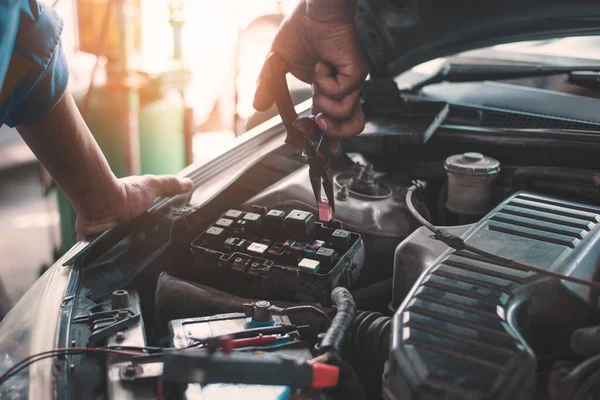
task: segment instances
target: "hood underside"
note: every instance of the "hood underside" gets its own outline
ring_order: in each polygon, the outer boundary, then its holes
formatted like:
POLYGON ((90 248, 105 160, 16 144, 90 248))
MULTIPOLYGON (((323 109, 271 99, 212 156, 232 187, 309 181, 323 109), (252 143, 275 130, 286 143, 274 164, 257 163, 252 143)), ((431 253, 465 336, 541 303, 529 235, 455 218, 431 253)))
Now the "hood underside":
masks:
POLYGON ((370 64, 371 77, 395 76, 423 62, 473 49, 512 42, 573 36, 600 35, 600 1, 588 0, 508 0, 501 2, 481 0, 359 0, 356 18, 357 25, 362 44, 370 64))

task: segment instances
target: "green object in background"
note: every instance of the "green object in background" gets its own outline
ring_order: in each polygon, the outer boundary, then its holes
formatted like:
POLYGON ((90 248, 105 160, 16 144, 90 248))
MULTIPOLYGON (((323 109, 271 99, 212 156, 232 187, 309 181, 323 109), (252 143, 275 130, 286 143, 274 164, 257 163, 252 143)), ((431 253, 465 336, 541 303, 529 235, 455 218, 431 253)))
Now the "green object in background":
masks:
POLYGON ((145 102, 141 105, 139 116, 140 144, 141 174, 175 174, 185 167, 184 110, 184 102, 178 92, 172 91, 161 98, 156 100, 145 102))
MULTIPOLYGON (((139 91, 122 88, 114 89, 98 85, 94 90, 84 117, 86 122, 106 157, 111 168, 117 177, 128 176, 127 145, 124 137, 132 125, 128 118, 136 114, 139 133, 140 174, 174 174, 185 167, 184 102, 177 90, 171 90, 161 93, 161 96, 140 96, 139 91)), ((61 244, 58 252, 61 256, 77 242, 74 228, 76 214, 63 192, 57 189, 58 206, 60 217, 61 244)), ((75 100, 80 105, 85 93, 74 93, 75 100)))
MULTIPOLYGON (((121 88, 110 88, 106 86, 96 86, 93 90, 84 118, 90 130, 94 136, 106 158, 114 174, 119 178, 128 175, 127 155, 129 151, 126 139, 131 123, 129 119, 137 113, 140 108, 138 91, 121 88)), ((75 93, 74 97, 77 104, 81 107, 85 93, 75 93)))

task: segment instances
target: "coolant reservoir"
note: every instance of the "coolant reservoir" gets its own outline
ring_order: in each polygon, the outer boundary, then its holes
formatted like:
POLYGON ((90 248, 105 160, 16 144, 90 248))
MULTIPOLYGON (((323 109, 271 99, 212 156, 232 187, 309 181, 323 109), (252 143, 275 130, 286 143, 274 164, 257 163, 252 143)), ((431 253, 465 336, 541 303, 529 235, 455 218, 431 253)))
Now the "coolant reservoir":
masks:
POLYGON ((489 211, 493 205, 492 192, 492 183, 500 171, 500 162, 494 159, 475 152, 469 152, 463 154, 455 155, 448 157, 444 163, 444 167, 447 172, 448 180, 448 193, 445 205, 448 211, 458 215, 477 216, 483 215, 489 211))

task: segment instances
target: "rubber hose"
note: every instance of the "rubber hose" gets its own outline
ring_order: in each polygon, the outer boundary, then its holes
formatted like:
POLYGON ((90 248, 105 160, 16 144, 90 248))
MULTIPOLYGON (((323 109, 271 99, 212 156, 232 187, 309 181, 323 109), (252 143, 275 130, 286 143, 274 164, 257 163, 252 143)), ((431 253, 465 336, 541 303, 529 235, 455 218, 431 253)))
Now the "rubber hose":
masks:
POLYGON ((571 334, 569 342, 571 349, 576 353, 582 355, 591 355, 600 351, 600 326, 591 326, 578 329, 571 334))
POLYGON ((377 312, 359 311, 355 319, 349 332, 344 351, 344 358, 354 367, 356 372, 367 391, 368 398, 376 399, 381 398, 382 393, 382 381, 384 366, 389 357, 390 345, 391 319, 377 312))
POLYGON ((339 353, 345 337, 356 315, 356 305, 352 295, 346 288, 340 287, 335 287, 331 294, 331 298, 337 309, 337 313, 333 319, 330 326, 325 333, 320 346, 322 350, 335 352, 337 354, 339 353))

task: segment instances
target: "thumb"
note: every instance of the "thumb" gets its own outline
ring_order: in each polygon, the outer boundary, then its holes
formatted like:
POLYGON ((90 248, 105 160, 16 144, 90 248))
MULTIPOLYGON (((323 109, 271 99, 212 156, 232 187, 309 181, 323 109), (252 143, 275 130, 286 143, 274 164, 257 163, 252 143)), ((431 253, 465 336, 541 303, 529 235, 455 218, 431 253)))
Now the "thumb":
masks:
POLYGON ((253 106, 257 111, 262 112, 266 111, 274 104, 274 92, 271 67, 270 68, 269 58, 267 58, 262 67, 257 82, 257 86, 254 97, 253 106))
POLYGON ((173 196, 185 193, 190 191, 193 187, 193 181, 188 178, 181 178, 171 175, 166 175, 164 176, 156 176, 152 178, 151 185, 152 185, 157 197, 164 196, 173 196))

